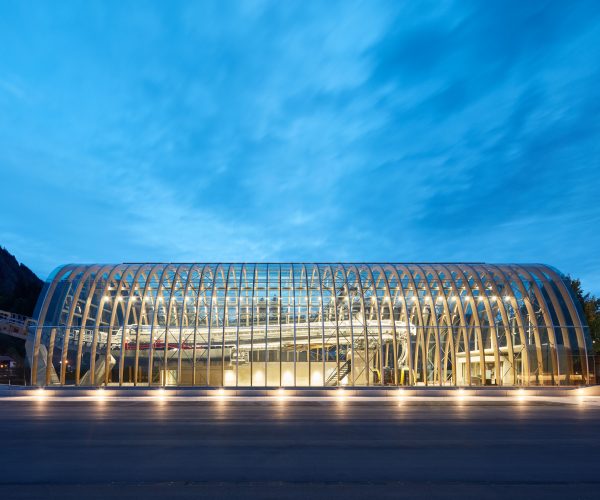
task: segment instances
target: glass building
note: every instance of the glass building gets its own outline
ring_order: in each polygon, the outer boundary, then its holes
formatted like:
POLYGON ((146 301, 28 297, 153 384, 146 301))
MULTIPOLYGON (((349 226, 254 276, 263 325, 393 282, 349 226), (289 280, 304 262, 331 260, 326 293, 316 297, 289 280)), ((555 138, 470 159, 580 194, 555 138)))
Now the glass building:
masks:
POLYGON ((561 273, 546 265, 494 265, 481 263, 357 264, 327 263, 202 264, 196 263, 134 263, 113 265, 66 265, 55 270, 45 284, 36 311, 37 325, 30 330, 27 347, 30 358, 32 382, 37 385, 67 385, 279 387, 290 386, 489 386, 570 385, 590 383, 591 340, 583 315, 561 273))

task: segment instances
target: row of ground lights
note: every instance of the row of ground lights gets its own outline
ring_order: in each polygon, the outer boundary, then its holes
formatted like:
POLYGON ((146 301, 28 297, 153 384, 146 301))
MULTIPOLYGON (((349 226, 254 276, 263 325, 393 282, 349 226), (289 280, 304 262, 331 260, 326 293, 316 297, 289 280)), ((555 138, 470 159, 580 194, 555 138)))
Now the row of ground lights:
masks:
MULTIPOLYGON (((452 397, 458 401, 464 400, 468 397, 478 398, 475 394, 468 395, 466 389, 462 388, 455 389, 452 397)), ((228 393, 227 389, 221 388, 216 390, 214 395, 210 395, 205 397, 222 399, 225 398, 235 398, 236 395, 228 393)), ((334 397, 339 400, 353 399, 352 393, 351 395, 343 388, 339 388, 332 392, 334 397)), ((157 400, 162 401, 170 397, 167 389, 160 388, 153 391, 154 393, 151 398, 157 400)), ((529 397, 531 397, 526 389, 515 389, 513 397, 520 401, 524 401, 529 397)), ((284 399, 288 397, 288 393, 285 388, 279 388, 271 397, 280 399, 284 399)), ((401 400, 407 397, 414 397, 410 391, 401 388, 397 390, 396 396, 401 400)), ((38 388, 35 394, 36 399, 43 400, 49 396, 49 391, 45 391, 44 388, 38 388)), ((91 397, 101 400, 103 400, 108 397, 103 387, 95 390, 95 395, 91 397)), ((582 388, 576 390, 576 396, 580 397, 582 403, 585 395, 582 388)))

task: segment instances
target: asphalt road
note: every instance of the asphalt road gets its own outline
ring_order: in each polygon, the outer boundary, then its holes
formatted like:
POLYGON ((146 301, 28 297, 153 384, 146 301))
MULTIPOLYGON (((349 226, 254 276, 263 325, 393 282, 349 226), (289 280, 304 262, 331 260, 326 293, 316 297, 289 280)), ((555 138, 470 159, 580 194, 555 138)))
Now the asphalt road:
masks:
POLYGON ((34 402, 0 401, 0 498, 20 498, 252 498, 457 498, 600 498, 600 408, 585 405, 433 403, 403 404, 332 402, 321 403, 192 401, 188 402, 93 402, 34 402))

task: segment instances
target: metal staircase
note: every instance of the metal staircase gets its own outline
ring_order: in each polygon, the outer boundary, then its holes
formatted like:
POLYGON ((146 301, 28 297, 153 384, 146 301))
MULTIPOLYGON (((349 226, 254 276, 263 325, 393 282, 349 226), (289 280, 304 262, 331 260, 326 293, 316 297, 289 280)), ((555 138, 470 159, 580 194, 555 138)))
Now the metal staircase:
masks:
POLYGON ((327 379, 325 385, 328 386, 338 386, 341 380, 349 374, 351 369, 351 360, 348 360, 339 367, 339 371, 335 370, 327 379))

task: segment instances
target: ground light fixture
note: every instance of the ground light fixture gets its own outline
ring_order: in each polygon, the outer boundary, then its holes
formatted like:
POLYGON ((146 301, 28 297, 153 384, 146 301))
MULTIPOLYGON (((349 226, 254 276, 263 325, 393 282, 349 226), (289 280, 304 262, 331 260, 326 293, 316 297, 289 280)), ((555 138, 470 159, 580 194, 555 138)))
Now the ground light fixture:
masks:
POLYGON ((163 401, 165 400, 167 396, 166 391, 164 388, 158 388, 156 392, 155 399, 158 401, 163 401))
POLYGON ((465 398, 466 394, 464 388, 458 388, 456 392, 456 397, 458 401, 463 401, 465 398))
POLYGON ((96 392, 96 396, 97 400, 101 402, 105 400, 106 398, 106 392, 104 388, 102 387, 100 387, 96 392))
POLYGON ((286 391, 283 387, 279 387, 273 396, 276 401, 280 402, 284 402, 288 399, 288 395, 286 391))
MULTIPOLYGON (((405 399, 407 395, 407 393, 403 388, 399 388, 396 393, 397 399, 401 404, 405 399)), ((402 404, 399 405, 402 406, 402 404)))

